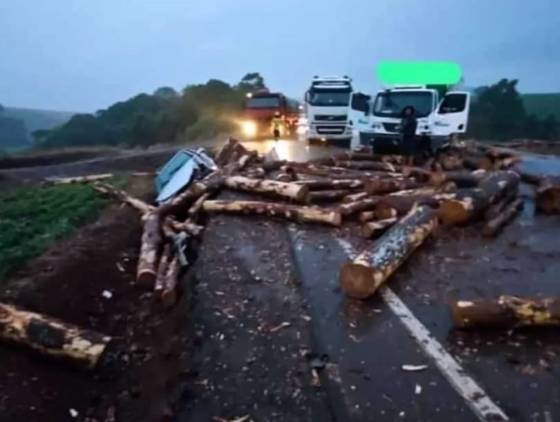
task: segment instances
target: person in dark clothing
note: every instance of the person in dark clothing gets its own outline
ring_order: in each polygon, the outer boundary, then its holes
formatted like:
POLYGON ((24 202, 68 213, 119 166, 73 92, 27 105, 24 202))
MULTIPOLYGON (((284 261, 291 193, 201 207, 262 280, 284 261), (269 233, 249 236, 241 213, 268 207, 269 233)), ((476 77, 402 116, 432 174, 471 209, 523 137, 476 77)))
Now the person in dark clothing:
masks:
POLYGON ((417 120, 415 116, 415 109, 411 106, 406 106, 402 112, 402 119, 400 127, 401 139, 401 148, 405 156, 407 156, 407 165, 413 165, 417 150, 416 130, 417 128, 417 120))

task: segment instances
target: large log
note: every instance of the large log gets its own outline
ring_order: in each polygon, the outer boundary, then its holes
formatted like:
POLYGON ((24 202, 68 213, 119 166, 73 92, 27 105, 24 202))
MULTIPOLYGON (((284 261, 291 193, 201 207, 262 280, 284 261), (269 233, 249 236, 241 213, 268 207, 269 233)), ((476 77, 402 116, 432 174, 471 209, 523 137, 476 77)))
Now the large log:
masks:
POLYGON ((154 286, 154 292, 157 297, 161 297, 161 293, 162 293, 165 287, 165 281, 167 274, 168 269, 171 262, 173 258, 173 249, 170 243, 166 243, 163 249, 158 267, 155 285, 154 286))
POLYGON ((111 338, 89 330, 82 329, 76 326, 36 313, 22 310, 10 305, 0 303, 0 340, 27 347, 32 349, 42 354, 71 362, 88 369, 94 369, 106 350, 111 338))
POLYGON ((372 295, 394 272, 437 226, 437 216, 432 208, 425 206, 416 207, 391 228, 376 242, 371 250, 366 250, 353 260, 344 264, 340 272, 340 285, 345 294, 353 298, 364 299, 372 295))
POLYGON ((251 179, 241 176, 233 176, 225 179, 225 184, 228 188, 253 193, 270 194, 299 202, 306 202, 309 192, 309 188, 304 185, 300 185, 293 183, 287 183, 270 180, 251 179))
POLYGON ((417 188, 421 186, 415 179, 403 178, 390 178, 388 179, 374 179, 370 180, 366 183, 365 188, 366 192, 371 195, 378 195, 385 194, 393 192, 413 189, 417 188))
POLYGON ((542 179, 542 180, 536 192, 536 206, 537 210, 547 214, 560 213, 560 178, 555 178, 550 177, 542 179))
POLYGON ((440 204, 439 211, 439 215, 440 219, 444 224, 457 225, 465 224, 481 216, 487 208, 507 196, 513 195, 517 191, 519 184, 519 177, 517 173, 510 171, 501 171, 492 173, 481 181, 478 188, 462 189, 458 191, 453 199, 446 200, 440 204))
POLYGON ((158 258, 159 251, 162 244, 161 221, 160 216, 158 212, 151 212, 145 215, 143 231, 140 251, 138 259, 137 274, 136 280, 137 284, 150 288, 153 288, 156 279, 158 258))
POLYGON ((352 179, 347 180, 343 179, 333 180, 328 179, 324 180, 302 180, 294 182, 294 183, 307 186, 311 191, 320 190, 336 190, 345 189, 349 190, 358 189, 364 186, 364 182, 362 180, 352 179))
POLYGON ((454 194, 441 193, 443 194, 425 195, 398 196, 388 195, 381 198, 375 208, 376 215, 380 215, 387 212, 386 210, 395 210, 398 216, 402 216, 407 214, 412 209, 415 204, 422 205, 427 205, 436 208, 439 206, 440 202, 454 197, 454 194))
POLYGON ((369 196, 367 192, 357 192, 355 193, 346 195, 342 200, 342 202, 347 203, 349 203, 363 200, 369 196))
POLYGON ((175 305, 178 299, 179 295, 179 282, 178 284, 180 270, 181 266, 178 258, 174 257, 169 264, 167 270, 165 277, 163 281, 163 288, 160 297, 161 301, 165 308, 169 308, 175 305))
POLYGON ((389 163, 379 162, 371 161, 373 162, 365 161, 337 161, 335 166, 346 168, 358 170, 371 170, 383 172, 391 172, 393 173, 397 171, 396 167, 389 163))
POLYGON ((104 195, 111 196, 123 202, 139 211, 144 214, 154 211, 155 207, 152 206, 143 201, 128 194, 128 193, 109 184, 104 183, 100 182, 95 182, 92 186, 95 190, 104 195))
POLYGON ((487 299, 471 301, 461 300, 451 304, 451 312, 454 326, 458 328, 513 328, 527 326, 560 326, 560 298, 531 299, 509 296, 501 296, 497 299, 487 299))
POLYGON ((308 194, 308 203, 325 202, 333 202, 345 197, 348 196, 349 192, 348 190, 326 190, 322 191, 313 191, 308 194))
POLYGON ((305 222, 318 223, 336 226, 341 225, 341 214, 338 212, 314 207, 300 206, 254 201, 240 201, 213 200, 204 202, 203 210, 210 213, 215 212, 266 215, 273 217, 278 217, 300 222, 305 222))
POLYGON ((384 232, 398 221, 397 217, 389 217, 391 218, 382 219, 375 221, 370 221, 365 223, 362 227, 362 235, 367 238, 370 238, 378 236, 384 232))
POLYGON ((430 177, 430 183, 436 186, 439 186, 447 182, 454 182, 458 188, 470 188, 477 187, 482 179, 487 176, 487 172, 484 170, 479 170, 471 172, 463 170, 458 170, 460 171, 433 172, 430 177))
POLYGON ((483 229, 483 235, 489 237, 494 236, 510 221, 511 221, 522 208, 523 207, 523 203, 522 199, 517 198, 512 201, 506 205, 502 212, 500 213, 491 220, 487 221, 483 229))

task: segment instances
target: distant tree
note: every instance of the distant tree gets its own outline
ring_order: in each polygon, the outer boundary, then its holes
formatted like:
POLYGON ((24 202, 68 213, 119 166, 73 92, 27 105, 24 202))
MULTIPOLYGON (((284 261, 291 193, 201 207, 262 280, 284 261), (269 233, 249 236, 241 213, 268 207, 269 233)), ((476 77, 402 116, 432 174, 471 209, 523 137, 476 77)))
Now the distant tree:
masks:
POLYGON ((161 87, 157 89, 156 89, 153 94, 155 97, 159 97, 165 99, 178 99, 179 95, 176 90, 171 87, 161 87))
POLYGON ((25 146, 29 143, 25 124, 23 120, 5 117, 0 117, 0 148, 5 149, 17 148, 20 147, 25 146))
POLYGON ((245 92, 251 92, 264 89, 267 89, 264 79, 258 72, 252 72, 246 74, 241 80, 238 85, 238 90, 245 92))
POLYGON ((549 114, 542 122, 541 127, 542 132, 541 134, 542 139, 551 140, 555 140, 560 141, 560 123, 553 114, 549 114))
POLYGON ((4 110, 4 106, 3 108, 2 104, 0 104, 0 112, 3 112, 4 110))

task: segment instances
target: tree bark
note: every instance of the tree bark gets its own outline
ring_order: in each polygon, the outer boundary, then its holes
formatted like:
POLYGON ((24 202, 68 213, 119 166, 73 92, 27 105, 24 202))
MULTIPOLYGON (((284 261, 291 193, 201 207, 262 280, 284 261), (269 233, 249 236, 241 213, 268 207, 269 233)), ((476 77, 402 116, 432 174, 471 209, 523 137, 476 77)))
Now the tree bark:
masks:
POLYGON ((369 196, 366 192, 357 192, 355 193, 346 195, 342 200, 342 202, 347 203, 349 203, 363 200, 369 196))
POLYGON ((136 279, 137 285, 153 288, 156 279, 158 258, 159 251, 162 245, 161 224, 160 216, 158 212, 151 212, 145 215, 143 233, 141 243, 141 247, 138 259, 137 275, 136 279))
POLYGON ((348 180, 342 179, 336 180, 302 180, 294 182, 299 185, 304 185, 308 187, 311 191, 322 190, 334 190, 347 189, 349 190, 358 189, 364 186, 363 180, 352 179, 348 180))
POLYGON ((465 224, 481 216, 487 208, 497 202, 504 197, 515 194, 518 188, 519 182, 519 177, 516 172, 509 171, 493 172, 481 181, 478 188, 462 189, 457 192, 455 198, 444 201, 439 208, 439 215, 440 219, 444 224, 457 225, 465 224))
POLYGON ((430 175, 430 182, 432 185, 439 186, 447 182, 454 182, 458 188, 470 188, 477 187, 482 179, 487 176, 487 172, 483 170, 473 171, 473 172, 462 170, 457 171, 435 172, 430 175))
POLYGON ((413 189, 417 188, 421 186, 417 181, 413 179, 399 178, 390 178, 388 179, 375 179, 369 180, 366 184, 365 189, 368 194, 373 195, 379 195, 399 191, 413 189))
POLYGON ((325 202, 332 202, 336 201, 345 197, 349 194, 349 190, 326 190, 322 191, 313 191, 308 194, 308 203, 325 202))
POLYGON ((367 238, 377 237, 384 232, 398 221, 397 217, 391 217, 391 218, 376 220, 378 221, 370 221, 365 223, 362 227, 362 235, 367 238))
POLYGON ((305 222, 325 224, 335 226, 340 226, 341 222, 341 216, 339 212, 312 207, 290 205, 255 201, 237 201, 213 200, 211 201, 205 201, 203 205, 204 210, 209 213, 216 212, 265 215, 272 217, 278 217, 300 222, 305 222))
POLYGON ((335 166, 339 167, 348 168, 358 170, 371 170, 383 172, 388 172, 395 173, 397 170, 395 166, 389 163, 380 162, 372 161, 337 161, 335 166))
POLYGON ((353 298, 364 299, 374 294, 377 290, 427 237, 437 227, 437 218, 434 210, 426 206, 421 206, 415 208, 397 223, 376 242, 371 251, 367 250, 363 252, 354 260, 346 263, 341 267, 340 280, 341 287, 345 294, 353 298))
POLYGON ((88 369, 94 369, 107 348, 111 338, 89 330, 82 329, 76 326, 36 313, 22 310, 10 305, 0 303, 0 340, 30 348, 42 354, 71 362, 88 369))
POLYGON ((169 266, 173 258, 173 248, 170 243, 166 243, 163 249, 158 267, 154 291, 159 298, 165 287, 165 280, 169 266))
POLYGON ((304 185, 300 185, 293 183, 287 183, 270 180, 252 179, 240 176, 233 176, 225 179, 225 186, 231 189, 254 193, 270 194, 292 200, 300 203, 307 202, 307 198, 309 193, 309 188, 304 185))
POLYGON ((95 190, 104 195, 111 196, 123 202, 139 211, 143 214, 146 214, 155 210, 155 207, 152 206, 141 200, 130 195, 123 190, 117 188, 111 185, 99 182, 95 182, 92 186, 95 190))
POLYGON ((549 177, 542 180, 536 192, 536 207, 538 211, 549 214, 560 213, 560 178, 553 178, 549 177))
POLYGON ((489 237, 494 236, 510 221, 511 221, 522 208, 523 206, 523 201, 518 198, 512 201, 504 208, 502 212, 492 219, 488 221, 485 225, 483 229, 483 235, 489 237))
POLYGON ((166 274, 164 279, 163 286, 160 297, 162 303, 165 308, 169 308, 173 307, 176 303, 178 299, 179 295, 178 282, 180 270, 180 266, 179 259, 175 256, 171 261, 168 266, 166 274))
POLYGON ((195 223, 198 219, 200 212, 201 211, 203 202, 207 200, 210 196, 210 193, 205 193, 198 198, 189 209, 188 212, 189 219, 191 219, 195 223))
POLYGON ((360 213, 358 218, 360 222, 364 223, 370 221, 377 219, 377 215, 376 215, 375 211, 365 211, 360 213))
POLYGON ((487 299, 472 301, 461 300, 451 304, 451 312, 454 326, 458 328, 513 328, 527 326, 560 326, 560 298, 531 299, 509 296, 501 296, 497 299, 487 299))
POLYGON ((339 207, 339 211, 343 216, 347 217, 362 211, 373 210, 379 202, 379 197, 369 197, 362 200, 357 201, 348 203, 341 204, 339 207))

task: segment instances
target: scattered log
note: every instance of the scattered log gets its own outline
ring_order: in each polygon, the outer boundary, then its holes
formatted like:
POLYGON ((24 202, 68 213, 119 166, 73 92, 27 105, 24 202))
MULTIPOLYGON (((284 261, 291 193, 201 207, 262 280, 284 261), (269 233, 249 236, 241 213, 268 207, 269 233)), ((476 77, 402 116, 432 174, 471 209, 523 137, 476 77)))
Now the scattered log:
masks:
POLYGON ((370 221, 365 223, 362 227, 362 235, 367 238, 377 237, 384 232, 398 221, 397 217, 390 217, 392 218, 383 219, 375 221, 370 221))
POLYGON ((371 195, 379 195, 393 192, 413 189, 417 188, 421 186, 415 179, 401 178, 393 178, 389 179, 374 179, 370 180, 366 183, 365 188, 366 192, 371 195))
POLYGON ((479 170, 471 172, 463 170, 458 171, 436 172, 431 173, 430 178, 430 183, 435 186, 440 186, 447 182, 454 182, 458 188, 470 188, 477 187, 482 179, 487 176, 487 172, 484 170, 479 170))
POLYGON ((155 207, 152 206, 141 200, 130 195, 123 190, 117 188, 109 184, 104 183, 100 182, 96 182, 92 185, 95 190, 104 195, 110 196, 119 200, 136 209, 142 213, 142 214, 146 214, 155 210, 155 207))
POLYGON ((377 241, 371 250, 365 250, 354 260, 346 263, 342 266, 340 274, 340 285, 345 294, 353 298, 364 299, 372 295, 426 238, 437 227, 437 219, 435 211, 426 205, 415 208, 398 222, 377 241))
POLYGON ((111 340, 110 337, 66 323, 50 317, 36 313, 23 310, 11 305, 0 303, 0 340, 33 349, 41 354, 67 361, 87 369, 95 369, 111 340))
POLYGON ((137 273, 136 281, 138 285, 150 288, 153 288, 156 281, 158 257, 159 251, 162 244, 161 225, 161 220, 158 212, 151 212, 145 215, 143 233, 141 243, 141 247, 138 260, 137 273))
POLYGON ((166 274, 163 283, 163 289, 161 292, 160 299, 162 303, 165 308, 169 308, 173 307, 176 303, 179 297, 178 284, 179 275, 181 266, 180 265, 179 259, 175 256, 171 261, 168 266, 166 274))
POLYGON ((560 178, 545 177, 547 178, 543 178, 536 192, 536 207, 538 211, 549 214, 560 213, 560 178))
POLYGON ((383 172, 391 172, 393 173, 397 171, 394 165, 388 163, 371 161, 337 161, 335 166, 339 167, 352 169, 359 170, 371 170, 383 172))
POLYGON ((509 171, 493 172, 481 181, 478 188, 460 189, 452 199, 446 200, 439 206, 439 218, 444 224, 457 225, 465 224, 481 216, 487 208, 497 202, 504 197, 514 194, 517 191, 519 183, 519 177, 516 172, 509 171))
POLYGON ((163 249, 158 267, 154 291, 157 297, 161 297, 161 293, 162 293, 165 287, 165 280, 169 266, 173 258, 173 250, 171 244, 166 243, 163 249))
POLYGON ((365 223, 365 222, 374 220, 378 218, 375 212, 376 211, 365 211, 360 213, 358 218, 360 222, 365 223))
POLYGON ((341 204, 339 207, 339 211, 343 216, 347 217, 360 212, 374 209, 379 202, 379 198, 375 197, 369 197, 364 199, 353 202, 341 204))
POLYGON ((304 185, 300 185, 293 183, 287 183, 270 180, 251 179, 241 176, 232 176, 225 179, 225 186, 231 189, 254 193, 268 194, 272 194, 276 196, 285 198, 299 202, 306 202, 309 192, 309 188, 304 185))
POLYGON ((358 189, 364 186, 364 182, 362 180, 352 179, 348 180, 342 179, 336 180, 303 180, 297 181, 294 183, 307 186, 311 191, 320 190, 336 190, 345 189, 349 190, 358 189))
POLYGON ((367 192, 356 192, 358 193, 350 194, 346 195, 342 200, 343 203, 349 203, 363 200, 369 196, 367 192))
POLYGON ((436 209, 441 201, 454 197, 454 194, 437 194, 433 195, 422 195, 400 196, 387 195, 381 198, 375 208, 375 211, 378 216, 384 216, 393 212, 387 210, 395 210, 398 216, 405 216, 413 208, 415 204, 422 205, 428 205, 436 209))
POLYGON ((199 197, 189 209, 188 212, 189 219, 196 222, 198 219, 200 211, 201 211, 203 202, 207 200, 210 196, 210 193, 205 193, 199 197))
POLYGON ((345 197, 350 193, 346 190, 324 190, 322 191, 313 191, 308 194, 308 203, 325 202, 333 202, 345 197))
POLYGON ((560 299, 556 298, 532 299, 509 296, 501 296, 497 299, 487 299, 471 301, 461 300, 451 304, 451 312, 454 326, 458 328, 513 328, 531 326, 560 326, 560 299))
POLYGON ((178 232, 184 231, 185 232, 192 236, 197 237, 201 235, 205 227, 195 224, 192 221, 188 220, 181 222, 169 217, 166 217, 166 223, 168 220, 173 231, 178 232))
POLYGON ((274 203, 255 201, 241 201, 235 200, 231 201, 223 200, 212 200, 203 202, 203 210, 210 213, 217 212, 265 215, 272 217, 278 217, 300 222, 307 222, 324 224, 336 226, 340 226, 341 222, 341 215, 339 212, 313 207, 289 205, 274 203))
POLYGON ((483 235, 489 237, 494 236, 510 221, 511 221, 522 208, 523 207, 523 203, 522 199, 517 198, 512 201, 504 208, 502 212, 492 219, 488 221, 485 225, 483 229, 483 235))
POLYGON ((385 220, 397 217, 399 216, 399 214, 396 209, 392 208, 377 208, 377 206, 374 212, 374 213, 377 220, 385 220))
POLYGON ((45 179, 46 182, 52 184, 65 184, 86 183, 95 182, 97 181, 109 179, 113 177, 113 173, 107 173, 105 174, 99 174, 83 176, 73 177, 49 177, 45 179))

